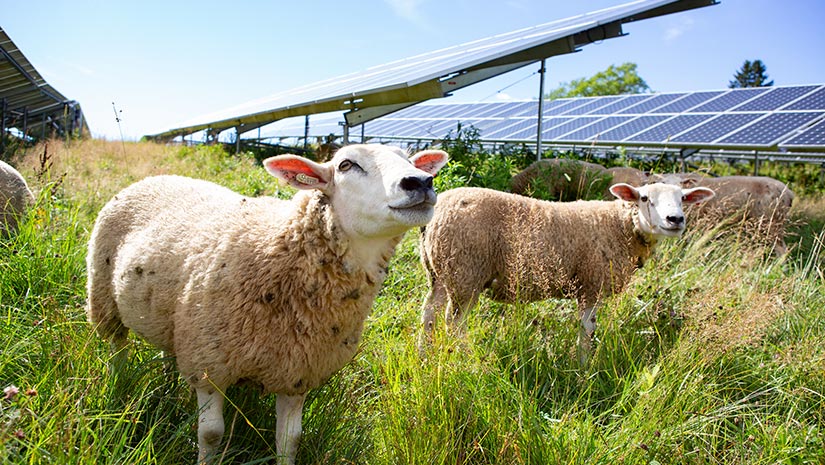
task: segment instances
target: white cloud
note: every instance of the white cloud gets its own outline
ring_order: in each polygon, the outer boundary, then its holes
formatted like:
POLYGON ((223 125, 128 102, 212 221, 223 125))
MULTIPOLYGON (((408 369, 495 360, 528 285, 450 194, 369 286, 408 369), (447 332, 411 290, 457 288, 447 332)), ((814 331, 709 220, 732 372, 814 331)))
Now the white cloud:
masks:
POLYGON ((513 100, 513 97, 506 93, 501 92, 497 92, 499 93, 496 93, 495 98, 498 100, 505 100, 505 101, 509 100, 513 100))
POLYGON ((420 24, 423 22, 423 17, 421 14, 420 8, 423 4, 425 0, 385 0, 386 3, 392 8, 396 15, 413 23, 420 24))
POLYGON ((694 20, 689 17, 685 17, 680 19, 678 23, 673 24, 665 30, 664 40, 667 42, 673 41, 674 40, 681 36, 692 28, 694 24, 694 20))

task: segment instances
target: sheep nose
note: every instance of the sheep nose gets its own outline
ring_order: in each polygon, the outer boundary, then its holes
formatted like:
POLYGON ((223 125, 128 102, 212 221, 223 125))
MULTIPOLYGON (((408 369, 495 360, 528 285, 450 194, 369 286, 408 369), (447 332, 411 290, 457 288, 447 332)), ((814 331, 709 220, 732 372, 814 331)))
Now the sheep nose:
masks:
POLYGON ((425 190, 431 190, 433 187, 433 177, 431 176, 424 178, 413 176, 409 176, 401 179, 400 183, 400 187, 404 190, 408 191, 425 190))
POLYGON ((680 225, 685 222, 683 221, 685 220, 684 216, 666 216, 667 221, 675 225, 680 225))

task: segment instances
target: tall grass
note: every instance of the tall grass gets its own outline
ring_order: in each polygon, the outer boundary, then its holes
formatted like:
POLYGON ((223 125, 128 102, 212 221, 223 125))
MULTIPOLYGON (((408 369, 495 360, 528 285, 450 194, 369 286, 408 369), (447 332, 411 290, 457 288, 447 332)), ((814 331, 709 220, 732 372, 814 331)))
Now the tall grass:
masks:
MULTIPOLYGON (((484 298, 467 317, 464 337, 437 328, 431 350, 422 359, 415 348, 419 311, 428 287, 418 261, 416 234, 409 234, 399 248, 367 324, 362 346, 356 358, 322 387, 310 393, 304 412, 304 434, 298 456, 299 463, 442 464, 652 464, 656 463, 721 464, 825 463, 825 333, 822 234, 816 199, 804 199, 795 216, 803 243, 784 259, 772 258, 736 236, 692 231, 682 240, 666 241, 625 290, 599 306, 595 350, 587 367, 579 367, 575 351, 578 324, 573 303, 563 300, 505 306, 484 298)), ((282 194, 250 157, 234 157, 212 148, 185 149, 149 144, 122 144, 93 141, 49 147, 53 163, 48 175, 36 176, 43 147, 35 147, 20 165, 40 195, 17 236, 0 244, 0 388, 18 387, 0 398, 0 462, 9 464, 192 463, 197 459, 195 398, 160 352, 135 338, 128 368, 116 376, 107 372, 108 350, 84 318, 86 244, 95 213, 112 194, 132 181, 151 174, 174 173, 207 178, 248 194, 282 194)), ((222 463, 261 463, 274 458, 275 399, 261 396, 251 387, 240 386, 229 389, 222 463)))

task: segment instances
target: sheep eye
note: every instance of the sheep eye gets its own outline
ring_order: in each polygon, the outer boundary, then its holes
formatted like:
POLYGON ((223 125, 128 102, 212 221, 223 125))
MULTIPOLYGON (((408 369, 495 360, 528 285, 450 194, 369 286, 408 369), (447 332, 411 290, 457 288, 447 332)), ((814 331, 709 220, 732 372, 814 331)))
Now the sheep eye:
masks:
POLYGON ((344 159, 338 166, 339 171, 344 172, 349 170, 353 167, 354 163, 349 160, 344 159))
POLYGON ((640 197, 640 201, 643 202, 647 202, 649 200, 648 197, 649 196, 644 195, 640 197))

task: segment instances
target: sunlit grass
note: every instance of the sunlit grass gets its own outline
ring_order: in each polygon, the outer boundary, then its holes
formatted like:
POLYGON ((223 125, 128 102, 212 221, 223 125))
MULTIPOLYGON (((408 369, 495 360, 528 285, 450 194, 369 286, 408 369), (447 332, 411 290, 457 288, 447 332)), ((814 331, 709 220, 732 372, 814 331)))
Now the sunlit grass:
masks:
MULTIPOLYGON (((578 321, 572 301, 555 301, 505 306, 485 298, 468 314, 463 337, 438 328, 426 358, 419 357, 416 346, 419 312, 428 287, 418 260, 416 233, 410 233, 400 246, 367 324, 361 349, 351 362, 322 387, 310 393, 304 412, 304 435, 298 456, 299 463, 442 464, 733 464, 818 463, 825 461, 825 330, 822 244, 821 199, 803 199, 808 208, 797 208, 795 229, 806 242, 782 260, 760 252, 735 235, 691 232, 683 241, 666 241, 624 292, 605 301, 599 308, 595 348, 588 367, 579 367, 575 350, 578 321)), ((148 174, 175 173, 211 179, 248 194, 275 193, 277 188, 250 157, 228 156, 214 148, 186 149, 148 144, 122 144, 96 141, 50 148, 54 163, 49 173, 36 178, 37 159, 27 159, 24 171, 40 198, 15 237, 0 244, 0 388, 18 387, 17 395, 0 395, 0 462, 12 464, 194 463, 197 455, 195 397, 158 351, 135 338, 128 367, 116 378, 106 370, 110 353, 84 318, 86 241, 97 210, 121 187, 148 174)), ((223 463, 261 463, 274 460, 275 398, 261 396, 253 387, 239 386, 228 390, 223 463)))

